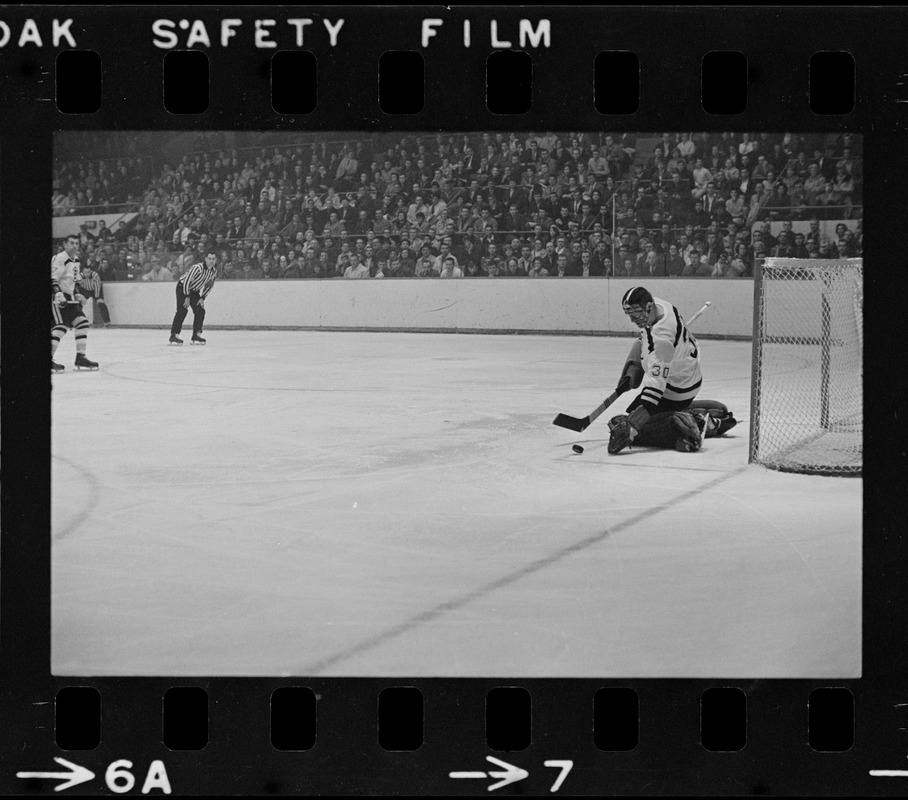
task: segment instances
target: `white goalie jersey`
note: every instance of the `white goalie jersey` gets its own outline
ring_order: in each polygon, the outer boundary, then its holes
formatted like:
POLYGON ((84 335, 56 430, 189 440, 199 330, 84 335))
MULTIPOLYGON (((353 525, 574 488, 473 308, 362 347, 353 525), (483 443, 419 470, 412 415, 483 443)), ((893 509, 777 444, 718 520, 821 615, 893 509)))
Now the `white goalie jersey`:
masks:
POLYGON ((687 328, 677 308, 667 301, 654 297, 653 301, 662 316, 650 327, 640 330, 641 354, 641 365, 644 371, 640 400, 652 410, 662 400, 681 401, 694 399, 702 383, 699 359, 699 349, 697 341, 687 328))

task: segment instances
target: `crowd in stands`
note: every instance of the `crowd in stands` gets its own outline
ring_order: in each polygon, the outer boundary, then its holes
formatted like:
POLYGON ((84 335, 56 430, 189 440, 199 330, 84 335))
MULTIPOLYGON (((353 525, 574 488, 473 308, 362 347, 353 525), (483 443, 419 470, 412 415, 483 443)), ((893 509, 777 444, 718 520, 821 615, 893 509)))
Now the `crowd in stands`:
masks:
POLYGON ((55 173, 54 214, 63 217, 87 206, 133 202, 137 215, 114 229, 81 227, 82 259, 106 280, 174 280, 211 250, 218 255, 221 279, 434 277, 752 276, 754 261, 770 256, 838 258, 861 255, 861 146, 854 135, 700 133, 665 134, 644 153, 637 148, 644 134, 537 133, 374 134, 331 144, 327 141, 247 150, 214 150, 186 155, 177 163, 153 167, 153 159, 138 157, 60 164, 55 173), (829 234, 819 224, 824 220, 848 220, 829 234), (799 233, 792 224, 798 220, 811 222, 799 233))

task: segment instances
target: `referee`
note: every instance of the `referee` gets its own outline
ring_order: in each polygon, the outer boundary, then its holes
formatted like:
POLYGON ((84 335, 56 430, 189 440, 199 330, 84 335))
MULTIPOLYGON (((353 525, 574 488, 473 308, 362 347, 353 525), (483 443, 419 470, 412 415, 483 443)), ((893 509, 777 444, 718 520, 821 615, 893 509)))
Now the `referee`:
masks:
POLYGON ((81 278, 78 283, 82 290, 83 297, 90 300, 93 299, 97 302, 97 307, 100 313, 104 327, 109 327, 110 323, 110 314, 106 302, 103 297, 103 285, 99 273, 90 267, 81 270, 81 278))
POLYGON ((194 315, 191 343, 204 345, 206 341, 201 335, 205 314, 204 302, 214 285, 217 275, 216 263, 218 258, 215 252, 210 251, 205 254, 204 261, 193 265, 176 283, 176 312, 173 320, 169 343, 181 345, 184 341, 178 337, 190 305, 194 315))

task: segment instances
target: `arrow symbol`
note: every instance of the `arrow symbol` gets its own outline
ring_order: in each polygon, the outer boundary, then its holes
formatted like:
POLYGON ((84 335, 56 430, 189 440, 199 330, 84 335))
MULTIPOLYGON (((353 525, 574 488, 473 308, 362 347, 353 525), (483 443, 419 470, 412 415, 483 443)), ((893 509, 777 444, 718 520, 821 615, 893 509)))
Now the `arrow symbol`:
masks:
POLYGON ((58 792, 91 780, 96 776, 93 772, 83 767, 58 757, 54 757, 54 761, 67 768, 67 772, 17 772, 16 777, 22 779, 30 778, 47 779, 66 779, 64 783, 54 787, 54 791, 58 792))
POLYGON ((489 777, 502 779, 498 783, 488 786, 488 792, 504 786, 522 780, 528 777, 528 772, 520 768, 487 755, 487 760, 496 764, 504 768, 505 772, 495 771, 489 771, 489 777))
POLYGON ((486 760, 502 768, 505 771, 491 770, 487 773, 479 771, 471 772, 449 772, 449 777, 453 779, 483 779, 487 777, 499 779, 497 783, 492 784, 487 787, 487 791, 493 791, 507 785, 527 778, 529 774, 526 770, 487 755, 486 760))

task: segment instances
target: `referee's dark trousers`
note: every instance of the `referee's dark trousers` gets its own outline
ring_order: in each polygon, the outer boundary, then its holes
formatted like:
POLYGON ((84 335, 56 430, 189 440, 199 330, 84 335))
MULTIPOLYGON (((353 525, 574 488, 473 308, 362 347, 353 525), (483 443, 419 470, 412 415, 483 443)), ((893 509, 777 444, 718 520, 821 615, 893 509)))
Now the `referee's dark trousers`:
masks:
POLYGON ((171 329, 171 334, 176 335, 181 332, 183 323, 189 310, 184 305, 187 295, 194 315, 193 322, 193 335, 200 334, 202 331, 205 314, 205 308, 199 304, 200 296, 199 292, 192 292, 188 295, 185 293, 182 281, 176 282, 176 311, 171 329))

